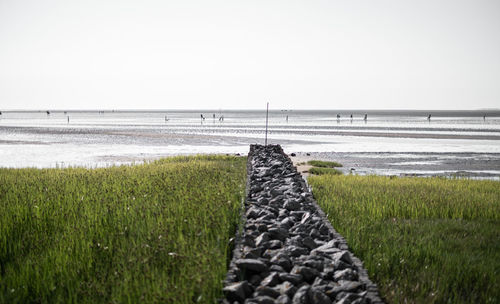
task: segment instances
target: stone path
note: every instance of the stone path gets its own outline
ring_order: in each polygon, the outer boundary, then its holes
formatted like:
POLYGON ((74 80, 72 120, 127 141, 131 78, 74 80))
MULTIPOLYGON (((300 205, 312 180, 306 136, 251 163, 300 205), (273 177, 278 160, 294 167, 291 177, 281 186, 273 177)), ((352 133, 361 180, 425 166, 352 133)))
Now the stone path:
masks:
POLYGON ((345 240, 334 230, 317 204, 303 179, 279 145, 262 146, 251 145, 248 161, 248 171, 247 194, 243 219, 244 225, 237 239, 232 259, 225 283, 223 303, 366 303, 382 303, 375 284, 370 281, 360 261, 349 252, 345 240))

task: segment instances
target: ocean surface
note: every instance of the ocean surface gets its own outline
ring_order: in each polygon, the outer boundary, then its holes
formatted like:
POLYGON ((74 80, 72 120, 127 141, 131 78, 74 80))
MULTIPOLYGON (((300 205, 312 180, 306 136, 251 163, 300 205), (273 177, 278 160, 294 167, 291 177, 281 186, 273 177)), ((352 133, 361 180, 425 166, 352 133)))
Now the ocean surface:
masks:
MULTIPOLYGON (((268 142, 281 144, 287 153, 295 153, 302 157, 344 160, 344 169, 361 174, 387 174, 443 175, 458 174, 482 178, 498 178, 500 174, 500 111, 341 111, 321 110, 310 111, 269 111, 268 142)), ((183 154, 216 153, 246 154, 253 143, 264 143, 266 118, 265 111, 226 111, 222 110, 166 111, 49 111, 2 111, 0 118, 0 167, 62 167, 75 166, 96 167, 135 163, 166 156, 183 154)))

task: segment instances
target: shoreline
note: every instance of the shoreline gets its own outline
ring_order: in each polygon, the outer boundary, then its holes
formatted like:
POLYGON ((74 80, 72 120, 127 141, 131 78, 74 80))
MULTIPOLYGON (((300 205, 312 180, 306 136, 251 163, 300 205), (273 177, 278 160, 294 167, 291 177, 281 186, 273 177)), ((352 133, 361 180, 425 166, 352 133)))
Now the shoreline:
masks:
POLYGON ((481 179, 500 180, 500 153, 437 153, 417 152, 409 153, 387 152, 360 152, 354 153, 332 152, 295 152, 295 156, 291 156, 292 160, 297 167, 298 171, 308 176, 307 170, 311 167, 308 165, 297 165, 312 160, 335 161, 341 163, 344 167, 336 168, 346 174, 350 174, 365 175, 431 177, 431 176, 444 177, 461 177, 477 179, 481 179))

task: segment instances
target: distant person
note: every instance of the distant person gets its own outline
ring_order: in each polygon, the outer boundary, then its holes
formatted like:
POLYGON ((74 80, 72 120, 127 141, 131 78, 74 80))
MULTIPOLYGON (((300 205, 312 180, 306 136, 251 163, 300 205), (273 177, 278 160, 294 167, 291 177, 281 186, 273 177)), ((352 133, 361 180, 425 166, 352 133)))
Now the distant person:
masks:
POLYGON ((431 119, 431 114, 429 114, 427 120, 430 121, 431 119))
MULTIPOLYGON (((486 117, 486 115, 483 115, 483 121, 485 121, 486 117)), ((1 111, 0 114, 1 116, 1 111)))
POLYGON ((68 115, 67 118, 67 123, 69 124, 70 119, 68 115))
POLYGON ((46 113, 48 115, 50 115, 50 111, 47 110, 46 113))
POLYGON ((288 122, 288 115, 286 115, 286 122, 288 122))
POLYGON ((367 120, 367 116, 369 115, 365 114, 364 117, 363 121, 364 119, 365 123, 367 120))
POLYGON ((353 120, 353 114, 351 114, 350 117, 351 120, 353 120))
POLYGON ((165 116, 165 122, 168 122, 169 120, 167 116, 165 116))

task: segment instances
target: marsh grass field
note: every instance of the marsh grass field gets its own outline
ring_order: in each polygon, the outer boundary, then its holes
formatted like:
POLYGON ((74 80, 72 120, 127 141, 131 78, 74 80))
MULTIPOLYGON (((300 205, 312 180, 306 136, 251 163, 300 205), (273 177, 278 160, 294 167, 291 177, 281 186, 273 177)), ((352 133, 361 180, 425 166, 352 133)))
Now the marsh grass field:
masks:
POLYGON ((500 215, 500 183, 496 181, 485 181, 437 178, 393 178, 381 176, 323 175, 310 177, 308 181, 319 204, 325 212, 337 231, 345 237, 354 254, 363 260, 371 278, 378 284, 383 298, 389 303, 498 303, 500 299, 500 215))
POLYGON ((231 247, 230 240, 234 235, 240 216, 241 203, 245 192, 246 158, 223 156, 172 157, 140 165, 92 169, 75 168, 61 169, 0 169, 0 303, 146 303, 161 302, 174 303, 211 302, 222 295, 222 281, 225 277, 231 247))
MULTIPOLYGON (((222 281, 225 277, 233 238, 239 221, 246 180, 246 158, 227 156, 191 156, 168 158, 139 165, 91 169, 77 168, 55 169, 0 169, 0 303, 194 303, 212 303, 222 295, 222 281)), ((500 295, 500 182, 434 178, 394 178, 379 176, 336 175, 334 163, 315 163, 312 169, 327 170, 323 175, 309 177, 308 181, 318 202, 334 226, 347 240, 354 253, 363 260, 371 278, 378 284, 383 298, 389 303, 498 303, 500 295)))

